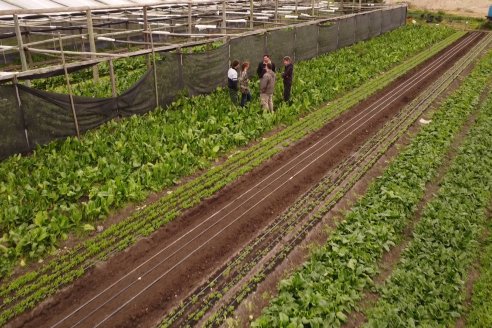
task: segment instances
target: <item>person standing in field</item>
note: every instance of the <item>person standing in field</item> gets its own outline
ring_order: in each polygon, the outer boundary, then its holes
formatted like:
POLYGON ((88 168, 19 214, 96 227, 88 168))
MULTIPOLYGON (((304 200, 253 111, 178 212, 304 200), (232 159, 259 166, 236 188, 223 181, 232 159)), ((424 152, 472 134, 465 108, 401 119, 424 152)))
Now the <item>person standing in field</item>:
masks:
POLYGON ((293 65, 292 60, 289 56, 285 56, 283 59, 283 63, 285 68, 283 73, 282 74, 284 90, 283 91, 283 100, 290 105, 291 103, 290 96, 291 98, 291 92, 293 77, 293 65))
POLYGON ((231 64, 231 66, 228 71, 228 87, 231 100, 234 105, 238 105, 238 74, 237 70, 239 67, 239 62, 238 60, 234 60, 231 64))
POLYGON ((239 83, 241 95, 241 101, 240 106, 243 107, 245 106, 247 102, 251 101, 252 97, 251 96, 249 85, 248 68, 249 70, 249 62, 244 62, 241 66, 241 71, 239 77, 239 83))
POLYGON ((272 66, 272 71, 275 72, 275 67, 274 63, 272 63, 270 55, 266 54, 263 57, 263 61, 259 63, 257 70, 257 72, 259 79, 261 79, 266 71, 266 67, 265 69, 266 64, 270 63, 272 66))
POLYGON ((273 107, 273 96, 275 85, 275 78, 276 80, 275 74, 272 70, 272 63, 267 63, 265 67, 267 71, 263 75, 260 81, 260 99, 262 108, 269 111, 273 112, 274 108, 273 107))

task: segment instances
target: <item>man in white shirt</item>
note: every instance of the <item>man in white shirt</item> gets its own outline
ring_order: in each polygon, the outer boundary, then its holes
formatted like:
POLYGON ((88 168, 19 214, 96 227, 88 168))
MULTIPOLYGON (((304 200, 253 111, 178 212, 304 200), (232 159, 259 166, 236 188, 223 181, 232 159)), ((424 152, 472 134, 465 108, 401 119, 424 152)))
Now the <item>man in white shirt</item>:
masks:
POLYGON ((228 86, 231 99, 232 103, 235 105, 239 104, 238 103, 238 73, 237 69, 239 68, 239 62, 238 60, 234 60, 231 64, 231 66, 228 71, 228 86))

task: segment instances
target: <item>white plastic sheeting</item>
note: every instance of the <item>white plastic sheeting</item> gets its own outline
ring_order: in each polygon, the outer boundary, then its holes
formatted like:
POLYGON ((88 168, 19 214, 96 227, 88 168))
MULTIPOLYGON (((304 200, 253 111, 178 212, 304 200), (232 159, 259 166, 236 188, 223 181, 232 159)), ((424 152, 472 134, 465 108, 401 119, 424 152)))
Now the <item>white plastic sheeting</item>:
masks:
MULTIPOLYGON (((159 0, 76 0, 78 1, 70 0, 0 0, 0 16, 2 10, 29 9, 50 9, 67 8, 68 10, 72 7, 79 7, 86 6, 95 8, 104 6, 127 5, 133 5, 140 6, 144 4, 151 3, 155 4, 159 0)), ((163 3, 167 2, 164 0, 163 3)))

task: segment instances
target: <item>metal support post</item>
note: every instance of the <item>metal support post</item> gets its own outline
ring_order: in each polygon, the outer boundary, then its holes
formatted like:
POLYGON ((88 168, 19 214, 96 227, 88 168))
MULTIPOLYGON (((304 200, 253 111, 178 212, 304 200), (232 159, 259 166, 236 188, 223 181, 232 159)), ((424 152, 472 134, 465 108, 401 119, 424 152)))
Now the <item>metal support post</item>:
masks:
POLYGON ((191 34, 193 30, 192 29, 192 5, 191 0, 190 0, 188 4, 188 33, 191 34))
POLYGON ((275 0, 275 9, 274 18, 276 24, 278 20, 278 0, 275 0))
POLYGON ((112 93, 112 97, 115 98, 117 97, 116 80, 114 72, 114 68, 113 61, 112 59, 109 59, 109 70, 111 83, 112 93))
MULTIPOLYGON (((95 53, 96 53, 96 48, 94 34, 91 9, 90 11, 90 9, 86 11, 87 21, 88 36, 90 49, 90 52, 95 53)), ((99 75, 98 66, 94 64, 93 71, 93 78, 95 82, 99 82, 99 75)), ((94 59, 97 57, 94 55, 90 58, 94 59)))
POLYGON ((25 119, 25 114, 22 108, 22 103, 20 97, 18 86, 18 83, 17 76, 14 76, 13 81, 13 83, 15 88, 17 101, 18 109, 20 112, 25 135, 28 150, 29 149, 31 149, 30 143, 29 140, 28 131, 25 119))
POLYGON ((159 107, 159 95, 158 91, 157 74, 157 70, 155 57, 155 53, 154 46, 153 37, 151 29, 150 30, 150 39, 152 52, 152 56, 154 79, 154 83, 156 102, 156 107, 159 107))
MULTIPOLYGON (((146 49, 150 48, 148 44, 149 36, 147 32, 149 31, 148 17, 147 12, 147 8, 145 5, 143 8, 144 30, 144 41, 146 44, 146 49)), ((147 67, 150 68, 151 68, 151 59, 149 55, 146 55, 147 63, 147 67)))
MULTIPOLYGON (((22 36, 19 23, 18 17, 15 13, 13 16, 14 20, 15 30, 17 41, 19 49, 20 59, 21 59, 22 71, 27 71, 28 67, 24 48, 23 43, 22 36)), ((26 81, 26 85, 30 87, 30 81, 26 81)))
POLYGON ((250 0, 250 29, 253 29, 254 27, 254 4, 253 0, 250 0))
POLYGON ((227 17, 226 10, 226 0, 222 0, 222 33, 225 34, 227 33, 227 29, 225 28, 227 27, 226 20, 226 15, 227 17))
POLYGON ((77 137, 80 138, 80 132, 74 103, 72 90, 66 65, 66 63, 63 48, 63 44, 62 42, 60 33, 58 33, 60 50, 61 52, 62 62, 68 90, 71 107, 75 125, 77 137))

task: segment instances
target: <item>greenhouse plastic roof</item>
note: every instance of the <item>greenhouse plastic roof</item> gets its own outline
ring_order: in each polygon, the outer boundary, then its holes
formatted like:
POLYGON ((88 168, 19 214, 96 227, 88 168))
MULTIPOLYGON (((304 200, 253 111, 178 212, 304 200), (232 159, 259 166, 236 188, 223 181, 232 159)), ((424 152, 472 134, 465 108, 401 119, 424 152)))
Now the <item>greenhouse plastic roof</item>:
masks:
MULTIPOLYGON (((155 3, 160 1, 156 0, 76 0, 78 1, 70 0, 0 0, 0 15, 2 10, 29 9, 43 9, 66 8, 69 12, 71 7, 78 7, 87 6, 93 8, 108 6, 127 5, 133 5, 140 6, 147 3, 155 3)), ((166 1, 162 1, 162 3, 166 3, 166 1)))

